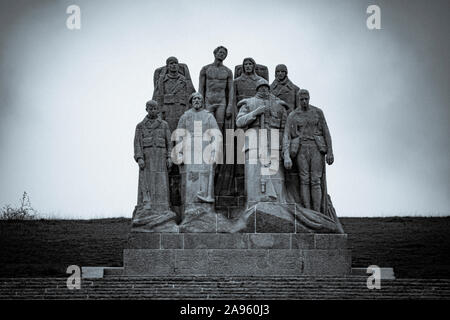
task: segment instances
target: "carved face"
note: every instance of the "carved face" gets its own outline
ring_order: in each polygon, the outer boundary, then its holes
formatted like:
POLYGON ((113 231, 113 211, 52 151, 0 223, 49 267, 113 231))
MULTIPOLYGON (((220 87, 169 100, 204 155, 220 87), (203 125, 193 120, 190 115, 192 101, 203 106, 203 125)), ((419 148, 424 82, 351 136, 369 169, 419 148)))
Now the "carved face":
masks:
POLYGON ((254 64, 249 60, 246 60, 244 63, 244 72, 247 74, 253 73, 254 68, 254 64))
POLYGON ((257 91, 260 95, 264 97, 268 97, 269 95, 269 91, 270 91, 269 87, 265 85, 260 85, 262 86, 259 86, 257 91))
POLYGON ((215 58, 221 61, 225 60, 227 56, 227 51, 225 49, 221 48, 215 53, 215 58))
POLYGON ((299 98, 300 100, 300 104, 302 108, 303 109, 304 109, 308 108, 309 104, 309 100, 310 98, 308 93, 302 93, 299 98))
POLYGON ((146 108, 147 112, 148 112, 148 116, 153 119, 157 117, 158 113, 158 106, 155 104, 148 104, 146 108))
POLYGON ((203 99, 201 95, 194 95, 192 99, 192 105, 195 110, 200 110, 203 106, 203 99))
POLYGON ((172 61, 169 62, 168 66, 169 72, 174 73, 178 72, 178 67, 179 67, 177 62, 172 60, 172 61))
POLYGON ((287 76, 287 72, 285 70, 281 69, 276 71, 276 77, 279 81, 283 81, 286 77, 287 76))

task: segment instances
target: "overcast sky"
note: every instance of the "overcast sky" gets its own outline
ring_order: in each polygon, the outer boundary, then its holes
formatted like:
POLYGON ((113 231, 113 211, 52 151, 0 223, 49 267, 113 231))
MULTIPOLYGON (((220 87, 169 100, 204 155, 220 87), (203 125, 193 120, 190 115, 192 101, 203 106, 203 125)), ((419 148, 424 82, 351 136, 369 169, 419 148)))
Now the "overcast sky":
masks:
POLYGON ((201 67, 213 61, 213 49, 219 45, 225 45, 230 52, 224 64, 232 69, 248 55, 268 67, 272 82, 276 64, 283 63, 288 66, 290 80, 311 92, 311 103, 323 109, 332 135, 336 163, 327 168, 328 189, 339 216, 441 215, 450 213, 449 127, 450 113, 449 1, 241 1, 100 1, 35 1, 1 0, 0 14, 0 206, 7 204, 17 205, 23 191, 29 192, 34 208, 48 216, 86 218, 121 216, 130 217, 136 201, 138 168, 133 159, 133 139, 135 126, 145 115, 145 102, 151 98, 153 90, 152 78, 154 69, 163 65, 167 57, 174 55, 188 65, 196 88, 201 67), (81 7, 81 30, 70 31, 66 27, 66 7, 75 3, 81 7), (368 30, 366 7, 375 3, 381 7, 381 30, 368 30))

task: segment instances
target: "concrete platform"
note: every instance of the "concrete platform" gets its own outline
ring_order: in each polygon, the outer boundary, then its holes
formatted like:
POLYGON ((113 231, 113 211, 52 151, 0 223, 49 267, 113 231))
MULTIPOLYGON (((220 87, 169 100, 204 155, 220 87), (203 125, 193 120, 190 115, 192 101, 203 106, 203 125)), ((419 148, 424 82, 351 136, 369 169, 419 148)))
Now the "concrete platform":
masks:
POLYGON ((347 247, 347 234, 308 234, 286 233, 242 233, 230 234, 208 233, 199 234, 131 233, 124 254, 124 276, 166 276, 185 275, 200 276, 217 275, 242 276, 281 275, 285 276, 296 275, 338 275, 343 276, 351 274, 351 252, 347 247))

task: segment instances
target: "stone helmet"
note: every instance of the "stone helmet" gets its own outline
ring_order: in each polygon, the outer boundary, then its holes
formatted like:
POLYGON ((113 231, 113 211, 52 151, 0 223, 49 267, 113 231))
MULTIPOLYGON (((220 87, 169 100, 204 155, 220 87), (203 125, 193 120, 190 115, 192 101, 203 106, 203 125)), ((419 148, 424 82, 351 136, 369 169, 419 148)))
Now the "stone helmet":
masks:
POLYGON ((268 81, 263 78, 262 78, 257 81, 256 90, 258 90, 258 88, 262 86, 267 86, 270 90, 270 86, 268 82, 268 81))

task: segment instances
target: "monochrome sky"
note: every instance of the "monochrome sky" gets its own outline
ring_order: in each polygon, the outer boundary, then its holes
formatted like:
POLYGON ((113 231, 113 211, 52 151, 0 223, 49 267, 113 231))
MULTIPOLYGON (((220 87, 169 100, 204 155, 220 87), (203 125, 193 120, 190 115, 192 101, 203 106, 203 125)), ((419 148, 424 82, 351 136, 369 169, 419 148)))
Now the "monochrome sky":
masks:
POLYGON ((219 45, 225 45, 230 52, 224 64, 232 69, 248 55, 268 67, 272 82, 276 64, 283 63, 288 66, 290 79, 299 86, 310 91, 312 104, 323 109, 333 138, 335 163, 327 169, 328 189, 339 216, 434 215, 450 214, 449 126, 450 110, 449 1, 352 0, 302 1, 235 0, 219 1, 142 1, 80 0, 62 1, 1 0, 0 9, 0 205, 17 205, 23 191, 28 191, 34 208, 48 216, 69 218, 130 217, 136 201, 138 168, 133 159, 133 139, 135 126, 145 115, 145 102, 151 98, 153 90, 152 78, 154 69, 163 65, 167 57, 174 55, 188 65, 196 88, 201 67, 213 61, 213 49, 219 45), (71 3, 81 7, 81 30, 70 31, 66 27, 66 9, 71 3), (371 3, 381 7, 381 30, 368 30, 366 9, 371 3))

